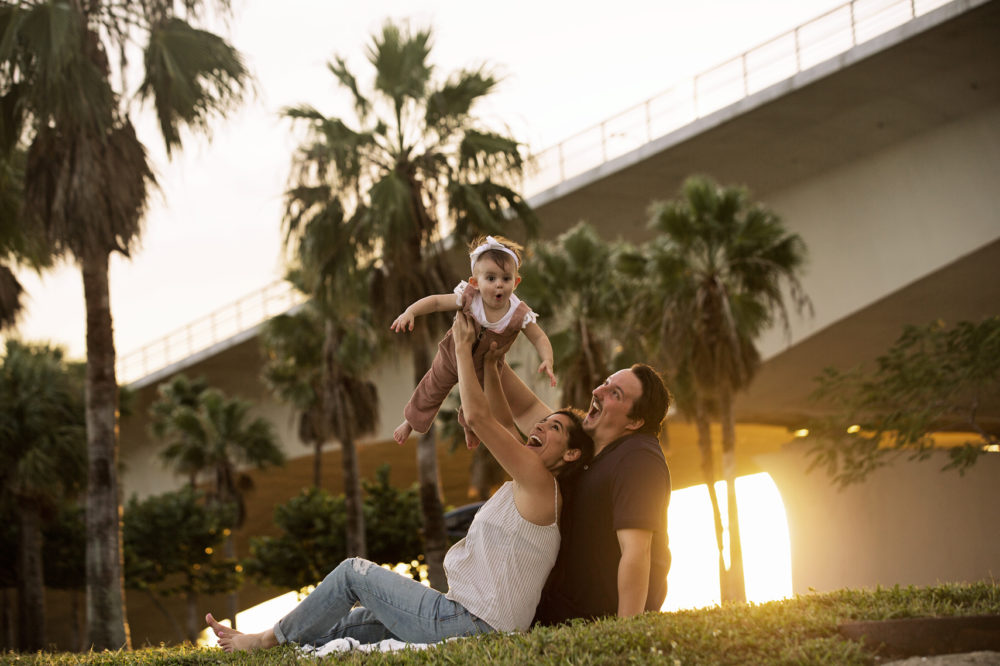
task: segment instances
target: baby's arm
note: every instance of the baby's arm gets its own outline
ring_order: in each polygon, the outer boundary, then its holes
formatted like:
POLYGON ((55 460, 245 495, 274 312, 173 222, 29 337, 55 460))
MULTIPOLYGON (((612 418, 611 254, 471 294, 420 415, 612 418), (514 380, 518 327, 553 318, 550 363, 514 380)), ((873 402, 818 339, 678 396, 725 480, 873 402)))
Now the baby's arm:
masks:
POLYGON ((524 333, 536 349, 542 361, 537 370, 539 373, 546 372, 550 379, 550 386, 556 387, 556 379, 553 369, 553 350, 550 342, 544 331, 535 322, 531 322, 524 327, 524 333))
POLYGON ((400 315, 394 321, 389 327, 398 333, 405 330, 412 331, 415 317, 437 312, 458 310, 460 306, 454 293, 438 294, 425 297, 418 300, 412 304, 400 315))

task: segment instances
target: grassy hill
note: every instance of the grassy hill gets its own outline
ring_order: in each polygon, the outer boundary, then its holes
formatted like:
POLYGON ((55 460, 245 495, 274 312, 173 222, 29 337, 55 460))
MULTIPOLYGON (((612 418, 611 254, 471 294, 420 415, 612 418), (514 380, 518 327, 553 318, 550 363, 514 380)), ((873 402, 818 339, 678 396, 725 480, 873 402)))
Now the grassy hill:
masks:
MULTIPOLYGON (((497 635, 452 641, 426 650, 379 654, 354 653, 331 656, 320 662, 356 664, 678 664, 742 665, 747 664, 876 664, 901 653, 844 637, 837 629, 844 622, 987 615, 1000 616, 1000 584, 995 583, 841 591, 761 604, 733 605, 672 613, 649 613, 625 621, 615 618, 592 622, 579 621, 555 628, 539 628, 525 634, 497 635)), ((144 649, 133 652, 5 654, 0 655, 0 662, 29 665, 110 664, 302 664, 317 663, 289 646, 251 654, 228 655, 217 649, 177 647, 144 649)))

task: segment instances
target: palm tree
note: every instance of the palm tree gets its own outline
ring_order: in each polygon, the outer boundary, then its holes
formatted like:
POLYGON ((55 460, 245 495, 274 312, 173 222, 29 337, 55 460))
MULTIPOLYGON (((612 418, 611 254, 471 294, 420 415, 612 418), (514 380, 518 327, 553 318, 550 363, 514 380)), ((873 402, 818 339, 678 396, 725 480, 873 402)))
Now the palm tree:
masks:
MULTIPOLYGON (((24 226, 20 218, 23 197, 25 152, 6 132, 0 131, 0 330, 13 327, 22 308, 21 300, 23 289, 11 267, 19 263, 39 271, 50 266, 53 258, 43 239, 37 232, 24 226)), ((5 117, 0 123, 0 127, 6 127, 10 121, 5 117)))
POLYGON ((297 309, 271 318, 263 325, 261 339, 265 358, 262 376, 269 390, 282 401, 291 404, 297 410, 298 434, 300 441, 313 447, 313 487, 322 488, 322 449, 327 441, 323 427, 321 396, 323 330, 322 321, 309 302, 297 309))
MULTIPOLYGON (((265 381, 279 397, 293 404, 300 410, 299 438, 314 445, 314 486, 320 488, 320 466, 322 447, 332 436, 341 443, 346 519, 346 545, 348 555, 367 556, 361 482, 355 439, 361 435, 374 432, 379 422, 377 389, 374 383, 363 378, 377 357, 378 338, 367 320, 366 311, 355 292, 363 283, 348 281, 344 284, 328 285, 334 289, 334 298, 323 297, 326 290, 314 283, 311 291, 316 295, 296 312, 275 317, 265 325, 264 340, 267 357, 264 370, 265 381)), ((303 272, 293 272, 288 278, 298 286, 305 286, 303 272)))
POLYGON ((197 487, 197 476, 203 470, 209 467, 207 451, 183 437, 175 436, 172 431, 174 414, 181 406, 196 410, 201 396, 209 387, 205 377, 190 379, 181 373, 168 382, 161 383, 157 388, 157 399, 150 405, 150 433, 157 439, 170 440, 162 454, 166 459, 171 461, 176 471, 187 475, 189 486, 193 488, 197 487))
MULTIPOLYGON (((499 80, 483 68, 456 72, 442 84, 432 81, 431 30, 412 30, 387 22, 372 40, 365 54, 376 72, 370 92, 366 92, 341 57, 335 58, 328 68, 353 99, 354 123, 326 116, 308 105, 287 109, 285 115, 308 128, 308 136, 296 154, 292 185, 287 195, 286 224, 290 236, 303 239, 311 221, 327 221, 311 238, 333 256, 336 240, 342 241, 341 251, 353 253, 362 266, 372 269, 368 295, 379 330, 387 331, 390 321, 420 296, 450 291, 460 278, 446 261, 446 247, 460 245, 472 234, 509 232, 509 216, 516 213, 529 235, 538 227, 533 213, 514 188, 524 165, 517 141, 484 127, 472 114, 476 102, 494 90, 499 80)), ((441 590, 445 584, 443 558, 447 545, 437 474, 436 444, 433 429, 421 438, 416 451, 430 584, 441 590)), ((440 317, 423 317, 407 338, 413 352, 414 384, 431 366, 431 336, 441 331, 446 320, 440 317)))
POLYGON ((129 643, 122 589, 120 506, 117 475, 115 354, 109 301, 108 266, 112 251, 128 256, 138 239, 150 189, 156 185, 153 173, 131 119, 135 99, 151 101, 168 154, 182 146, 180 128, 207 129, 210 118, 223 114, 240 101, 250 77, 238 52, 220 37, 191 25, 210 6, 227 13, 230 0, 174 2, 170 0, 28 0, 0 5, 0 99, 18 112, 8 116, 16 125, 5 129, 28 146, 24 175, 23 223, 42 229, 52 249, 71 254, 81 268, 87 312, 87 421, 89 468, 87 511, 88 638, 95 649, 116 649, 129 643), (144 75, 136 91, 124 87, 135 80, 128 65, 143 62, 144 75), (144 37, 145 46, 139 59, 133 45, 144 37), (112 72, 112 60, 120 71, 112 72))
POLYGON ((532 260, 526 262, 521 272, 523 280, 519 290, 522 296, 544 320, 553 346, 555 366, 560 381, 563 403, 583 407, 590 403, 592 389, 606 379, 624 348, 625 338, 620 335, 626 292, 625 276, 616 269, 617 253, 626 246, 607 244, 589 224, 581 222, 560 236, 554 243, 538 242, 532 245, 532 260))
POLYGON ((730 568, 722 583, 724 600, 746 601, 735 489, 735 425, 732 406, 735 392, 747 388, 761 362, 754 340, 777 320, 788 335, 789 321, 783 288, 787 288, 793 306, 799 313, 811 307, 798 279, 805 260, 806 249, 799 235, 790 233, 775 214, 759 204, 752 203, 745 187, 721 187, 706 177, 691 177, 684 183, 678 200, 652 204, 650 227, 661 234, 647 245, 654 288, 650 296, 658 298, 661 319, 659 329, 660 349, 673 376, 690 382, 693 408, 706 477, 714 474, 707 420, 711 403, 717 409, 722 431, 723 475, 726 482, 729 524, 730 568))
POLYGON ((16 505, 20 531, 17 580, 19 604, 19 648, 23 651, 35 651, 44 648, 45 619, 42 556, 42 526, 46 517, 53 517, 63 498, 82 490, 86 477, 86 456, 83 408, 82 381, 66 367, 61 349, 40 345, 28 345, 8 339, 0 372, 0 502, 16 505))
MULTIPOLYGON (((250 403, 238 398, 227 398, 219 389, 203 388, 192 403, 192 387, 205 385, 179 376, 173 380, 172 386, 161 391, 160 403, 150 409, 163 422, 153 430, 161 433, 166 446, 160 455, 179 472, 187 475, 192 488, 199 471, 212 471, 213 479, 207 497, 215 505, 233 505, 235 509, 234 525, 239 529, 245 522, 244 493, 253 489, 252 477, 238 470, 240 464, 251 465, 259 469, 284 464, 284 457, 270 422, 262 418, 249 419, 250 403)), ((236 558, 233 536, 229 534, 226 541, 226 557, 236 558)), ((235 627, 236 603, 235 592, 230 598, 229 616, 235 627)))

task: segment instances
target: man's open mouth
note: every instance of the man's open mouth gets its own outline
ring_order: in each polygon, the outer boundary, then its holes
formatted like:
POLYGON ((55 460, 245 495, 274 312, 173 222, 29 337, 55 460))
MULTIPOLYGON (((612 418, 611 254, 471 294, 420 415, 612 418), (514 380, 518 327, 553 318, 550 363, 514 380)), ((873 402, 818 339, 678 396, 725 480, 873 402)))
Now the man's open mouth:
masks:
POLYGON ((595 397, 592 401, 590 409, 588 412, 587 417, 595 417, 599 415, 602 411, 602 407, 595 397))

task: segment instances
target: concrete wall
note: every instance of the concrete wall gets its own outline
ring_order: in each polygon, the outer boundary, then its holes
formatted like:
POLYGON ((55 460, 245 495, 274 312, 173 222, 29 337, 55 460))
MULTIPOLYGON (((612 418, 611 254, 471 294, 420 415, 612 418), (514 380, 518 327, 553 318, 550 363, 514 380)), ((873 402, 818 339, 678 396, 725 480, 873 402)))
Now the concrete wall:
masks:
POLYGON ((759 455, 754 460, 772 476, 782 496, 788 520, 791 545, 793 592, 798 594, 883 585, 932 585, 947 582, 970 582, 995 579, 1000 573, 1000 530, 997 526, 997 508, 1000 504, 1000 454, 988 454, 962 476, 953 471, 939 471, 947 463, 947 455, 939 452, 925 462, 910 462, 904 457, 870 475, 865 482, 839 490, 820 468, 806 473, 809 461, 805 454, 807 443, 795 443, 776 453, 759 455))
MULTIPOLYGON (((779 214, 792 230, 802 235, 810 255, 803 286, 816 307, 813 319, 792 318, 793 341, 798 341, 983 246, 1000 238, 1000 188, 995 187, 1000 169, 1000 107, 994 107, 859 160, 782 190, 761 194, 765 203, 779 214)), ((759 343, 765 360, 788 346, 781 330, 772 330, 759 343)), ((929 311, 927 321, 937 316, 929 311)))

